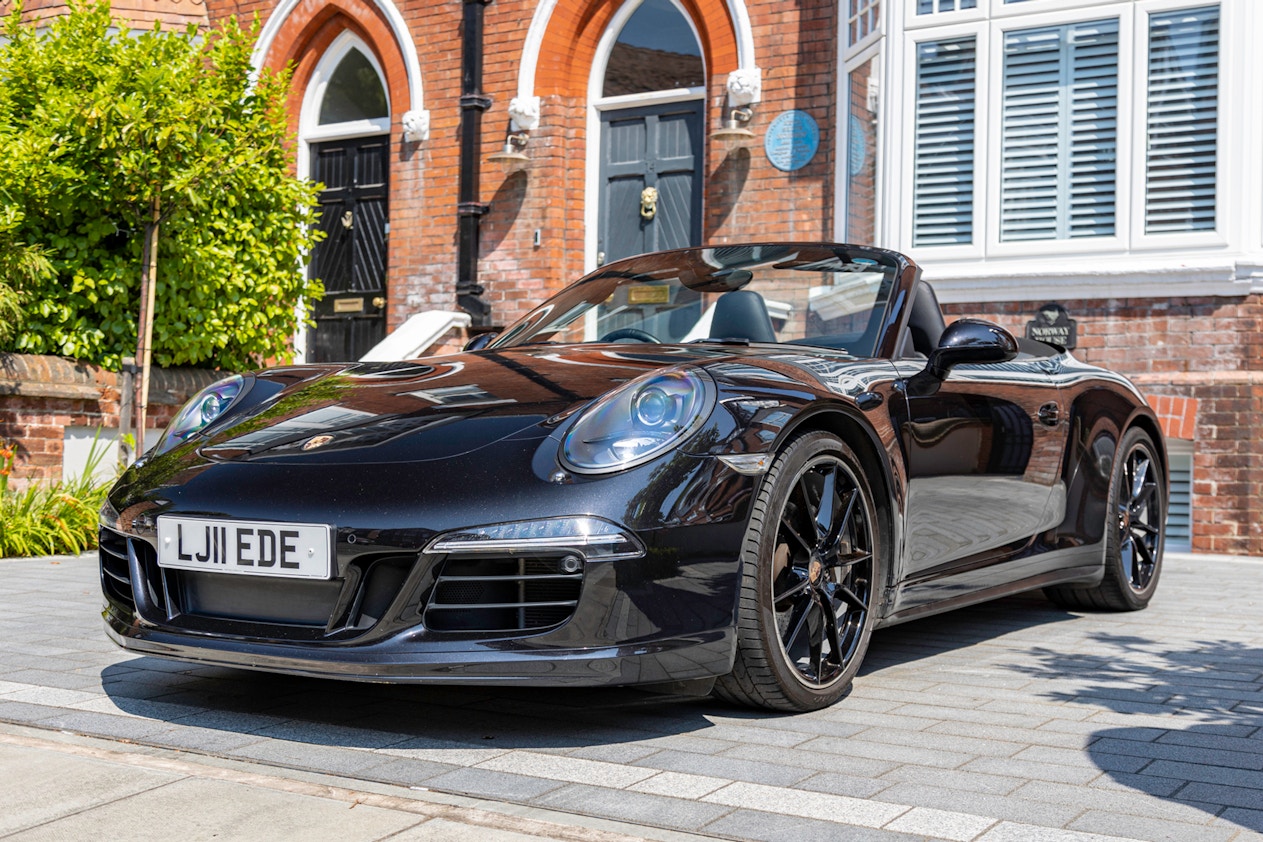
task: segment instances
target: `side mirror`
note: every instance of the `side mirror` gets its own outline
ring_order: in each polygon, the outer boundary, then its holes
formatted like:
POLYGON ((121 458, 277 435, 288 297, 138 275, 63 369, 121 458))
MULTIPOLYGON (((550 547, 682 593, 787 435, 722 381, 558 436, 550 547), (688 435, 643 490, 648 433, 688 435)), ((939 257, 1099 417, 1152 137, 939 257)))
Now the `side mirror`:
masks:
POLYGON ((463 351, 474 351, 482 349, 488 345, 499 336, 499 332, 487 332, 478 334, 469 340, 463 347, 463 351))
POLYGON ((925 368, 908 380, 908 393, 914 396, 934 395, 953 367, 962 364, 991 364, 1009 361, 1015 357, 1018 351, 1017 341, 1012 334, 1000 326, 978 319, 960 319, 947 327, 943 333, 939 345, 931 354, 925 368))

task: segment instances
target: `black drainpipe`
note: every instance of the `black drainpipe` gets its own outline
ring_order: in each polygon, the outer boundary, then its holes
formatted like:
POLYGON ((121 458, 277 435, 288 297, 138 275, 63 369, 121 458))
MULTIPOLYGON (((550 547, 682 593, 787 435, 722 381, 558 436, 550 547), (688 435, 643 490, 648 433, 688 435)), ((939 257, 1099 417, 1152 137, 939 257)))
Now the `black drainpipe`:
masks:
POLYGON ((482 93, 484 7, 492 0, 464 0, 462 42, 462 80, 460 133, 461 137, 458 207, 458 274, 456 290, 458 306, 470 314, 474 328, 490 326, 490 306, 482 297, 484 290, 478 282, 479 231, 481 217, 489 210, 489 205, 479 201, 481 133, 482 114, 491 107, 491 100, 482 93))

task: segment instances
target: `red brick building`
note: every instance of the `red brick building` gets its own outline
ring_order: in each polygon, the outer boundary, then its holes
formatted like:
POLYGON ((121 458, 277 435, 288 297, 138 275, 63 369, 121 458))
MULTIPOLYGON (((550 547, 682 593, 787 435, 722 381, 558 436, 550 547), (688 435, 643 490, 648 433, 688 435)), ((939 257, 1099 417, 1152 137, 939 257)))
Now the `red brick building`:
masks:
POLYGON ((1206 551, 1263 554, 1263 445, 1253 431, 1263 409, 1263 112, 1251 92, 1263 89, 1263 60, 1249 40, 1263 24, 1256 0, 850 0, 790 3, 753 0, 171 0, 114 3, 119 15, 203 12, 207 21, 257 15, 262 25, 254 62, 263 68, 293 67, 292 121, 297 169, 326 184, 324 224, 329 236, 311 262, 332 293, 317 308, 318 328, 297 343, 307 359, 356 355, 415 312, 468 309, 476 327, 504 326, 553 289, 613 258, 662 246, 784 238, 872 242, 909 253, 926 269, 950 315, 981 315, 1021 332, 1045 302, 1060 302, 1078 322, 1078 356, 1134 376, 1164 417, 1174 456, 1173 542, 1206 551))

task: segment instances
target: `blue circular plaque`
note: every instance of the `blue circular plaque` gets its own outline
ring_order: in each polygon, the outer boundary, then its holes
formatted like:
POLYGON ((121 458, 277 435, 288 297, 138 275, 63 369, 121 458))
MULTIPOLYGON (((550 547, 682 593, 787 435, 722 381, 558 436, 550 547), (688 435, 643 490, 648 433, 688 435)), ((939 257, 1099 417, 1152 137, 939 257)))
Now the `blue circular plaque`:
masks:
POLYGON ((773 120, 765 134, 765 152, 769 161, 778 169, 784 171, 794 171, 806 166, 815 155, 819 147, 820 133, 817 123, 811 115, 802 110, 791 110, 782 113, 773 120))

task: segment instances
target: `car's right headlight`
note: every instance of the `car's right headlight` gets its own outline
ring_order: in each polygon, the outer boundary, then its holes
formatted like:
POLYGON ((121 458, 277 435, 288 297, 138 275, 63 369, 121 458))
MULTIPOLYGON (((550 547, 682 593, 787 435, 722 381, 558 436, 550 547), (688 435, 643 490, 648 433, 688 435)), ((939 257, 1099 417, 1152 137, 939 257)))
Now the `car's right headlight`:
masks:
POLYGON ((626 469, 647 462, 687 439, 699 429, 714 409, 717 389, 708 374, 698 369, 677 368, 650 373, 626 383, 585 409, 562 440, 560 459, 564 466, 578 473, 605 473, 626 469))
POLYGON ((154 451, 155 455, 171 450, 208 426, 224 414, 243 391, 245 381, 241 375, 232 375, 208 386, 199 392, 184 405, 167 428, 160 443, 154 451))

